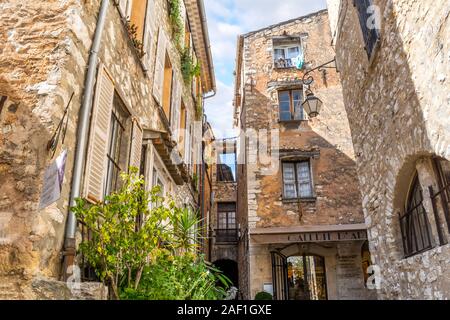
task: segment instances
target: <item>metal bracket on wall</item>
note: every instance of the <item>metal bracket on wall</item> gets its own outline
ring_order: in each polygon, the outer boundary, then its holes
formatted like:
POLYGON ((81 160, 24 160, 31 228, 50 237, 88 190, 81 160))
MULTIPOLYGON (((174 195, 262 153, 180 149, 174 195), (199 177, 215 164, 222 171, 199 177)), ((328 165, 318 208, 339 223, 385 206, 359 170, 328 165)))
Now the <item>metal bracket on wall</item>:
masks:
POLYGON ((53 158, 55 154, 59 141, 61 135, 62 133, 62 144, 64 144, 68 123, 69 116, 68 113, 69 107, 74 95, 74 91, 70 98, 64 111, 63 117, 61 119, 57 127, 55 132, 52 137, 47 144, 47 150, 49 151, 53 151, 51 159, 52 158, 53 158), (65 122, 64 124, 64 120, 66 120, 65 122))

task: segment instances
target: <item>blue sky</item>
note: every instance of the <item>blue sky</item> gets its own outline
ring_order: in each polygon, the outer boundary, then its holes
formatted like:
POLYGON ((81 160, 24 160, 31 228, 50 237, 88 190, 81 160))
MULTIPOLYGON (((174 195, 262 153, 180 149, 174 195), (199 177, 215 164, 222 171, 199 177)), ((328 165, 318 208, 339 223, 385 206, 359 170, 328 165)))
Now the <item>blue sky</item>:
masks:
POLYGON ((273 24, 308 14, 326 8, 326 0, 286 0, 282 1, 266 0, 204 0, 207 16, 217 84, 217 95, 213 98, 206 100, 206 113, 209 121, 213 127, 216 138, 230 137, 235 135, 232 125, 232 107, 235 60, 237 36, 273 24))

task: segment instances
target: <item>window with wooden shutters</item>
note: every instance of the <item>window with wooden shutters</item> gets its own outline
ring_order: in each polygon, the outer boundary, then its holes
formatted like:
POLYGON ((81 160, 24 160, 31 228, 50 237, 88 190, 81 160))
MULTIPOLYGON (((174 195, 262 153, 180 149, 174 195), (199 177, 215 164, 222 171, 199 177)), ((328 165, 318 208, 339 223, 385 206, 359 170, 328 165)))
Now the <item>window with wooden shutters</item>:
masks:
POLYGON ((133 0, 132 3, 131 8, 130 25, 135 27, 136 29, 136 40, 143 42, 144 36, 145 23, 147 10, 147 0, 133 0))
POLYGON ((114 83, 101 63, 98 73, 94 99, 91 120, 90 139, 88 147, 85 174, 85 198, 91 201, 96 202, 103 200, 105 178, 107 167, 107 160, 106 158, 111 119, 111 113, 113 105, 114 93, 114 83))
POLYGON ((145 20, 144 34, 143 41, 143 45, 144 55, 142 59, 145 71, 149 71, 152 64, 153 58, 153 44, 155 25, 155 0, 147 0, 147 4, 145 20))
POLYGON ((374 10, 370 9, 375 7, 373 7, 373 0, 354 0, 354 4, 357 9, 361 28, 363 35, 365 47, 369 59, 371 59, 375 48, 380 38, 379 22, 380 16, 375 16, 380 14, 374 10))
POLYGON ((131 8, 132 0, 116 0, 116 3, 118 3, 120 13, 121 13, 124 18, 129 19, 131 12, 131 8))
POLYGON ((186 113, 186 127, 184 139, 185 139, 184 155, 185 163, 189 165, 190 165, 190 160, 191 148, 190 143, 191 145, 191 132, 190 117, 188 113, 186 113))
POLYGON ((185 152, 185 143, 186 131, 187 111, 183 101, 181 101, 180 119, 179 134, 179 145, 178 143, 180 155, 181 154, 184 158, 185 152))
POLYGON ((163 89, 165 68, 166 56, 166 52, 167 38, 164 31, 162 27, 160 27, 158 38, 157 49, 157 53, 155 63, 154 81, 153 88, 153 95, 159 105, 162 106, 163 98, 163 89))
POLYGON ((178 141, 180 121, 180 113, 181 103, 182 87, 180 82, 178 79, 178 75, 176 71, 174 71, 173 80, 172 96, 171 117, 170 121, 172 134, 173 134, 173 140, 178 141))
POLYGON ((130 154, 130 158, 129 165, 138 168, 140 168, 141 157, 142 147, 143 131, 137 119, 135 117, 132 122, 133 123, 132 130, 131 141, 130 154))
POLYGON ((311 173, 310 160, 303 160, 305 161, 289 162, 283 162, 282 166, 284 198, 286 199, 307 198, 311 198, 314 196, 313 191, 312 178, 311 173))

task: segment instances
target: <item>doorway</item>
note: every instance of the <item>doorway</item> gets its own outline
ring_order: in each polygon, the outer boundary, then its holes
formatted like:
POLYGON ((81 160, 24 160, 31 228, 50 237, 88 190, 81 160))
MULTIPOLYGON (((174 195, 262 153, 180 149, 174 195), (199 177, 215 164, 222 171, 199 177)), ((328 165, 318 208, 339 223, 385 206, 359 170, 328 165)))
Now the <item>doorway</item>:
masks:
POLYGON ((292 256, 287 258, 288 295, 288 300, 327 300, 326 276, 325 267, 325 260, 323 257, 315 255, 303 255, 301 256, 292 256))
POLYGON ((237 287, 239 286, 238 281, 239 281, 238 276, 238 265, 236 261, 225 259, 221 259, 223 260, 217 260, 217 261, 213 263, 215 267, 222 271, 224 275, 230 279, 232 283, 232 286, 237 287))
POLYGON ((287 257, 278 252, 272 252, 272 271, 274 291, 274 298, 277 300, 327 300, 328 296, 327 294, 325 260, 322 256, 307 254, 292 256, 287 257))

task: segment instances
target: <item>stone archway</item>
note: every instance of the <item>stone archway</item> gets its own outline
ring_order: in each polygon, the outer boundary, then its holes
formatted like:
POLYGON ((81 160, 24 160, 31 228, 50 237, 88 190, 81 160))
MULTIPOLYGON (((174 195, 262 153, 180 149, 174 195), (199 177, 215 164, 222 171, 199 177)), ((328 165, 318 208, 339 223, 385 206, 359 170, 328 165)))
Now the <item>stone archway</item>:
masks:
POLYGON ((228 259, 220 259, 222 260, 217 260, 213 263, 215 267, 222 271, 224 275, 228 277, 231 281, 233 286, 237 288, 239 286, 239 282, 238 265, 236 261, 228 259))

